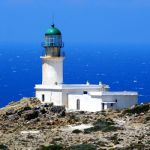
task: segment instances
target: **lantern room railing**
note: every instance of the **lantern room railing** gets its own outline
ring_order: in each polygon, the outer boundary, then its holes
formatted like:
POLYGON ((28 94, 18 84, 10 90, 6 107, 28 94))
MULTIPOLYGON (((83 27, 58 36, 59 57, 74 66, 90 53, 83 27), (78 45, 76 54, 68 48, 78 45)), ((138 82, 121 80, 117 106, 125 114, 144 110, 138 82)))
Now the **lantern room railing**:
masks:
POLYGON ((47 42, 43 42, 41 43, 42 47, 46 48, 44 47, 58 47, 63 48, 64 47, 64 43, 62 42, 57 43, 47 42))

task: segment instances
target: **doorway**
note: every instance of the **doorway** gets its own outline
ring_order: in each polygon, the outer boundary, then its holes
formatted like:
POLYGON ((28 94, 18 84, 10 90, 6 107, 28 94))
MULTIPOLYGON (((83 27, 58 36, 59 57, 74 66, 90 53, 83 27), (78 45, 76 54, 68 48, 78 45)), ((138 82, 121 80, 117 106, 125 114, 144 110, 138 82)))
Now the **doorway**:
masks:
POLYGON ((80 110, 80 99, 77 99, 77 110, 80 110))
POLYGON ((42 102, 46 101, 45 100, 45 96, 46 95, 42 94, 42 102))

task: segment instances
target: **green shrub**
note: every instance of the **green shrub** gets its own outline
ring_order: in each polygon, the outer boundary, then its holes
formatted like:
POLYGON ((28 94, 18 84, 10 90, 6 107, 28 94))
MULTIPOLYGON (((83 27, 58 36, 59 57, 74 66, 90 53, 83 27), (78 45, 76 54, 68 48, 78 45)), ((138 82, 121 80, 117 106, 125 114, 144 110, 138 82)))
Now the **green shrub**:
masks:
POLYGON ((150 116, 147 116, 145 119, 145 121, 150 121, 150 116))
POLYGON ((102 129, 103 133, 104 132, 117 131, 119 128, 115 126, 108 126, 102 129))
POLYGON ((76 129, 71 132, 73 133, 77 133, 75 134, 82 133, 82 131, 78 129, 76 129))
POLYGON ((0 144, 0 150, 8 150, 8 147, 6 145, 2 144, 0 144))
POLYGON ((141 143, 132 143, 128 148, 127 146, 128 150, 132 149, 131 150, 133 149, 142 150, 145 148, 145 145, 141 143))
POLYGON ((71 122, 76 122, 80 121, 80 118, 73 114, 70 115, 68 120, 71 122))
POLYGON ((145 148, 148 150, 148 146, 147 148, 144 144, 140 143, 141 144, 137 143, 133 143, 129 145, 129 146, 121 148, 112 148, 108 150, 145 150, 145 148))
POLYGON ((63 147, 60 145, 55 144, 54 145, 44 146, 40 146, 42 147, 36 150, 63 150, 63 147))
POLYGON ((91 144, 82 144, 78 145, 74 145, 67 148, 67 150, 96 150, 96 146, 95 146, 91 144))
POLYGON ((144 150, 146 148, 144 144, 140 143, 141 144, 137 143, 134 143, 130 144, 130 146, 123 148, 117 149, 120 150, 144 150))
POLYGON ((129 109, 125 109, 123 112, 123 114, 136 114, 134 113, 138 114, 142 113, 147 112, 150 108, 149 104, 146 104, 142 105, 136 106, 133 108, 129 109))
POLYGON ((94 125, 103 126, 101 127, 109 125, 114 125, 114 124, 113 120, 109 119, 110 118, 106 119, 102 118, 103 119, 99 119, 94 123, 92 124, 94 125))
POLYGON ((84 128, 84 133, 87 133, 99 131, 107 132, 111 131, 115 131, 119 128, 114 126, 114 122, 110 119, 98 119, 94 124, 93 122, 93 127, 85 129, 84 128))

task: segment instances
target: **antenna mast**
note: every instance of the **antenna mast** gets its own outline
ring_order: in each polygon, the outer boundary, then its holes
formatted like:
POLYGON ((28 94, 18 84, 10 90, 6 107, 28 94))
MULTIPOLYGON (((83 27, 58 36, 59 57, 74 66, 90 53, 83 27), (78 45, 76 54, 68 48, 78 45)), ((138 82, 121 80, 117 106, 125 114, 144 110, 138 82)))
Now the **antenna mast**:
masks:
POLYGON ((54 25, 54 14, 52 14, 52 25, 54 25))

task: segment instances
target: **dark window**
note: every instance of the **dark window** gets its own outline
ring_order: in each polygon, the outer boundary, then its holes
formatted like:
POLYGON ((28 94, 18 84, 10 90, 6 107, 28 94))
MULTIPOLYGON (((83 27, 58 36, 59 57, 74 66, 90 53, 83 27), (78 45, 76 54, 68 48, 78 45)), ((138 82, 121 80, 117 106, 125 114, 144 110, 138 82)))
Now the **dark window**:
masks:
POLYGON ((111 103, 111 107, 113 107, 113 103, 111 103))
POLYGON ((104 103, 102 103, 102 110, 104 110, 104 103))
POLYGON ((77 110, 80 110, 80 101, 81 100, 77 99, 77 110))
POLYGON ((114 101, 117 102, 117 99, 114 101))
POLYGON ((46 101, 45 100, 45 96, 46 95, 42 94, 42 102, 46 101))
POLYGON ((88 94, 88 92, 87 91, 83 91, 83 94, 88 94))

